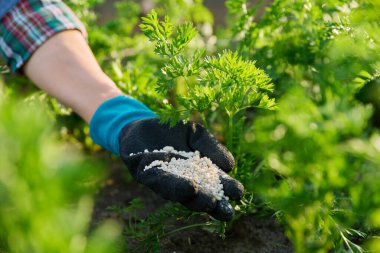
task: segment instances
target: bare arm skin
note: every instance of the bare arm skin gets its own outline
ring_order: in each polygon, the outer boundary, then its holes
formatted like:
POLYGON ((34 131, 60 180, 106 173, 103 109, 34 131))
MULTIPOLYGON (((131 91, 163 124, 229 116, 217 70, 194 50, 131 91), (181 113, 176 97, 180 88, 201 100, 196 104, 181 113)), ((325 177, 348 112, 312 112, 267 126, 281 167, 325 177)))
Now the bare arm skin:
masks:
POLYGON ((117 88, 112 80, 102 71, 95 58, 91 50, 80 32, 76 30, 68 30, 59 33, 53 36, 37 49, 23 68, 24 73, 41 89, 45 91, 62 103, 71 108, 78 114, 88 123, 98 106, 108 99, 117 96, 123 95, 121 91, 117 88))

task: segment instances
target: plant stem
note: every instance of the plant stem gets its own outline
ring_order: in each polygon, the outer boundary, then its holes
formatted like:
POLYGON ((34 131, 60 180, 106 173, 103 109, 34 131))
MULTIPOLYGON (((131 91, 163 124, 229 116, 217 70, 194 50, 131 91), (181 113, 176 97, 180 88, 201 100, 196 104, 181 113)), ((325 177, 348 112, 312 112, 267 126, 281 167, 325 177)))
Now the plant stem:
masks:
POLYGON ((165 237, 178 232, 189 229, 196 227, 200 227, 205 226, 211 224, 208 222, 204 222, 206 223, 199 223, 186 226, 178 228, 179 229, 175 229, 169 232, 162 234, 161 238, 165 237))
POLYGON ((202 121, 203 121, 203 124, 205 128, 210 130, 208 123, 204 114, 205 113, 200 113, 202 121))
POLYGON ((233 149, 233 133, 234 123, 233 121, 234 115, 227 115, 229 116, 228 123, 228 136, 227 141, 226 145, 227 143, 227 147, 231 152, 233 149))

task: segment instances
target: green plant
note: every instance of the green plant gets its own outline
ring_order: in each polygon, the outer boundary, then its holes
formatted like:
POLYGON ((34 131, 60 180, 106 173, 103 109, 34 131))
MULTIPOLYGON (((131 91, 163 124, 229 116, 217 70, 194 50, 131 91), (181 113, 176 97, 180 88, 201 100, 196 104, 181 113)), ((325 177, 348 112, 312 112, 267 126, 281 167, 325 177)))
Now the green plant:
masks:
POLYGON ((8 98, 0 97, 0 166, 2 170, 0 177, 0 252, 7 252, 98 252, 117 252, 120 247, 115 244, 120 229, 112 222, 107 222, 89 235, 87 231, 93 202, 92 196, 96 185, 102 174, 99 167, 94 163, 77 154, 72 146, 63 145, 57 141, 57 134, 52 131, 52 124, 38 104, 21 102, 8 98))
POLYGON ((163 207, 148 215, 148 217, 143 218, 138 215, 139 211, 144 208, 143 204, 138 197, 130 202, 127 206, 114 206, 109 208, 109 210, 113 211, 118 217, 129 216, 128 222, 125 226, 123 235, 127 238, 129 245, 129 251, 134 252, 160 252, 160 240, 161 240, 169 236, 182 231, 199 228, 204 229, 212 233, 217 233, 224 237, 225 229, 225 223, 218 221, 210 221, 202 217, 202 219, 179 204, 173 203, 168 203, 163 207))
POLYGON ((239 52, 249 58, 254 57, 273 79, 280 102, 275 112, 262 114, 255 121, 250 130, 245 132, 246 141, 243 153, 251 153, 254 160, 261 160, 251 177, 252 191, 258 194, 259 201, 268 204, 276 213, 282 223, 297 252, 363 252, 368 249, 362 247, 365 240, 375 240, 378 235, 377 225, 367 217, 376 212, 379 201, 377 183, 379 175, 378 162, 373 158, 378 151, 373 147, 377 132, 369 119, 372 112, 371 105, 377 110, 378 98, 369 100, 363 95, 363 91, 371 84, 373 93, 377 88, 379 65, 379 23, 373 13, 379 11, 379 1, 327 1, 322 4, 318 1, 274 1, 268 8, 260 19, 255 19, 259 5, 250 6, 248 1, 242 1, 228 1, 229 10, 239 21, 235 31, 239 52), (360 101, 370 104, 369 106, 363 105, 360 101))
MULTIPOLYGON (((274 114, 262 117, 255 122, 255 142, 257 155, 263 158, 266 163, 262 166, 257 180, 262 182, 256 186, 256 190, 271 206, 275 210, 279 210, 281 214, 280 219, 286 226, 288 235, 294 244, 295 251, 325 252, 334 247, 339 248, 342 243, 352 252, 363 251, 359 246, 350 241, 356 229, 367 231, 366 226, 358 225, 365 223, 367 214, 378 205, 376 188, 378 177, 377 167, 354 155, 352 151, 355 146, 352 142, 357 138, 361 138, 371 112, 370 108, 361 105, 353 106, 346 100, 334 101, 319 107, 306 97, 303 90, 294 90, 283 97, 279 104, 280 110, 274 114), (362 187, 366 187, 371 195, 371 199, 374 203, 363 205, 357 202, 359 196, 363 197, 362 187), (367 175, 371 175, 375 181, 366 180, 367 175)), ((358 231, 357 235, 364 236, 365 234, 358 231)), ((368 152, 367 147, 363 146, 364 152, 368 152)), ((251 150, 252 145, 248 145, 246 149, 251 150)))
POLYGON ((143 21, 140 27, 149 40, 155 43, 155 52, 166 60, 158 75, 157 86, 157 92, 169 95, 174 92, 171 103, 167 103, 164 108, 158 112, 163 121, 170 121, 173 125, 180 120, 189 120, 194 114, 198 114, 205 126, 209 128, 213 114, 219 120, 226 116, 226 120, 220 124, 228 126, 224 131, 226 138, 226 144, 233 152, 239 140, 234 140, 234 136, 238 137, 241 130, 245 110, 252 108, 275 109, 275 101, 268 96, 274 89, 268 76, 261 70, 255 66, 255 62, 245 60, 236 53, 227 50, 217 56, 211 56, 205 57, 205 50, 197 49, 186 52, 186 47, 195 36, 196 31, 192 24, 188 23, 174 27, 167 15, 164 21, 160 21, 153 10, 143 21))
POLYGON ((245 0, 241 1, 228 1, 227 6, 238 21, 234 29, 235 38, 238 45, 238 51, 249 58, 254 57, 258 62, 259 66, 265 70, 273 79, 276 86, 277 95, 283 94, 294 85, 300 85, 308 91, 308 95, 320 103, 324 103, 331 94, 344 95, 355 93, 357 86, 353 85, 354 79, 363 71, 374 73, 376 58, 376 43, 372 43, 370 37, 377 41, 376 27, 363 27, 364 23, 360 21, 364 16, 372 20, 366 23, 376 23, 371 12, 377 8, 375 1, 320 1, 305 0, 287 1, 274 1, 267 8, 264 14, 259 19, 255 19, 262 1, 252 6, 245 0), (365 15, 359 17, 360 13, 365 15))

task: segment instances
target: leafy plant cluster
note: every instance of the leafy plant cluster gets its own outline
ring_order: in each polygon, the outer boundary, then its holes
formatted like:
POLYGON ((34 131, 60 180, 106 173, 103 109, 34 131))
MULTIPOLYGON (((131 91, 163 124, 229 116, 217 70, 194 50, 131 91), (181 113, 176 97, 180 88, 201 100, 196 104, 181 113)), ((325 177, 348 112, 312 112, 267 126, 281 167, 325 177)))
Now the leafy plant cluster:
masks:
POLYGON ((380 24, 374 13, 379 11, 379 1, 274 1, 259 20, 254 19, 260 7, 244 1, 228 1, 227 5, 238 24, 235 28, 235 42, 239 52, 249 59, 254 58, 273 79, 279 99, 278 109, 273 113, 259 115, 247 135, 247 142, 244 148, 245 152, 254 153, 256 158, 263 161, 255 171, 253 180, 254 190, 261 199, 275 210, 297 252, 355 252, 378 251, 378 224, 379 190, 377 182, 379 178, 378 148, 375 143, 378 138, 378 97, 374 97, 378 88, 378 79, 380 54, 379 39, 380 24))
POLYGON ((376 54, 370 55, 375 52, 369 44, 365 30, 359 29, 353 29, 350 13, 362 6, 366 2, 348 1, 274 1, 259 20, 255 20, 260 5, 250 6, 247 1, 227 1, 231 13, 235 13, 239 25, 235 27, 235 37, 240 52, 248 57, 255 56, 259 64, 275 81, 278 86, 277 93, 282 94, 296 82, 301 81, 300 85, 304 86, 316 101, 324 102, 332 88, 334 93, 343 95, 354 92, 354 86, 347 84, 356 78, 359 72, 364 70, 368 72, 374 71, 370 64, 376 54), (342 51, 349 46, 345 44, 337 45, 345 35, 355 39, 355 43, 350 45, 362 49, 357 51, 353 50, 348 54, 343 56, 342 51), (359 62, 363 60, 362 56, 367 60, 360 65, 352 64, 352 61, 359 62), (337 86, 335 82, 345 83, 344 87, 337 86), (366 55, 360 55, 364 51, 366 55))
POLYGON ((260 69, 256 67, 254 62, 244 60, 238 53, 227 50, 217 56, 205 56, 205 50, 199 49, 188 52, 184 50, 191 40, 196 35, 196 31, 192 24, 186 23, 174 28, 167 15, 163 21, 159 20, 156 12, 152 11, 142 21, 140 28, 150 41, 155 43, 155 52, 164 58, 165 62, 158 74, 157 87, 158 92, 167 96, 173 95, 170 102, 158 111, 163 121, 169 121, 174 124, 181 120, 189 120, 192 115, 197 114, 202 118, 204 126, 210 126, 210 115, 217 115, 218 119, 223 115, 227 119, 220 123, 229 127, 224 132, 230 134, 227 143, 228 147, 233 148, 232 140, 236 123, 243 119, 245 110, 252 108, 275 109, 275 101, 268 96, 274 90, 270 78, 260 69))
MULTIPOLYGON (((255 140, 257 156, 264 158, 265 164, 257 174, 257 180, 264 182, 256 186, 256 190, 278 213, 280 219, 286 226, 287 234, 292 241, 296 251, 301 252, 307 249, 311 251, 323 251, 334 248, 337 250, 345 248, 352 252, 364 251, 361 247, 352 242, 356 237, 362 240, 373 233, 369 217, 379 204, 376 196, 379 190, 377 182, 379 173, 377 161, 368 161, 356 151, 355 142, 361 139, 371 113, 370 107, 358 105, 354 107, 345 101, 332 101, 322 106, 318 106, 305 96, 305 92, 297 89, 287 94, 279 103, 280 110, 275 114, 259 118, 255 123, 255 140)), ((374 152, 373 148, 369 144, 364 150, 374 152)), ((371 138, 378 138, 378 134, 374 134, 371 138)), ((246 148, 250 149, 252 145, 248 144, 246 148)))
MULTIPOLYGON (((380 26, 378 18, 380 4, 378 0, 347 1, 289 0, 260 1, 234 0, 225 1, 229 14, 229 25, 214 32, 212 16, 199 0, 155 0, 155 9, 143 18, 139 27, 143 33, 138 32, 139 16, 142 11, 139 4, 133 1, 118 1, 116 5, 117 13, 111 21, 101 25, 96 23, 96 15, 92 8, 98 1, 71 1, 69 3, 88 27, 90 44, 103 68, 124 92, 137 98, 159 113, 162 120, 174 124, 180 120, 193 120, 201 123, 232 151, 237 162, 232 175, 242 181, 247 191, 242 201, 233 204, 237 212, 236 218, 255 212, 275 215, 281 223, 296 252, 380 252, 379 232, 380 222, 380 191, 379 187, 380 149, 379 120, 380 26)), ((136 215, 141 206, 136 199, 129 206, 113 207, 115 213, 122 216, 127 213, 131 217, 122 232, 128 240, 136 242, 131 249, 158 252, 160 239, 178 231, 198 227, 221 234, 232 225, 211 220, 207 215, 190 213, 176 204, 170 204, 145 218, 136 215)), ((6 94, 33 94, 32 98, 47 101, 62 130, 64 140, 78 140, 90 149, 97 149, 86 136, 87 127, 67 110, 43 94, 20 89, 23 79, 7 78, 6 94)), ((41 158, 42 165, 31 165, 38 173, 29 178, 20 173, 22 185, 28 185, 34 177, 45 179, 45 152, 32 154, 41 158)), ((43 189, 62 197, 71 192, 65 191, 68 180, 60 174, 52 174, 57 176, 57 187, 43 189)), ((45 214, 42 208, 27 215, 14 213, 14 224, 21 224, 45 214)), ((86 222, 81 221, 82 227, 76 227, 82 241, 86 222)), ((11 237, 2 235, 1 244, 7 246, 11 237)), ((30 147, 39 140, 27 141, 21 146, 30 147)), ((83 192, 78 190, 81 194, 68 198, 76 203, 83 192)), ((13 122, 8 114, 1 122, 13 122)), ((58 198, 57 203, 68 203, 66 198, 58 198)), ((27 124, 20 119, 11 126, 27 124)), ((20 234, 31 234, 33 230, 21 230, 20 234)), ((32 199, 45 194, 32 192, 32 199)), ((13 106, 7 105, 2 113, 6 113, 13 106)), ((51 139, 49 134, 43 135, 44 140, 51 139)), ((0 196, 3 189, 0 175, 0 196)), ((2 178, 15 172, 7 171, 2 178)), ((25 148, 25 152, 39 152, 25 148)), ((62 240, 69 238, 67 231, 62 240)), ((1 123, 0 130, 8 125, 1 123)), ((26 161, 28 156, 16 161, 26 161)))
POLYGON ((0 252, 68 252, 83 253, 118 252, 120 247, 116 242, 120 233, 118 225, 113 222, 106 222, 89 235, 88 230, 92 209, 94 191, 103 174, 100 167, 76 153, 73 147, 57 142, 57 134, 53 131, 51 118, 46 117, 45 112, 37 103, 27 103, 3 97, 0 100, 0 165, 2 172, 0 176, 0 252))

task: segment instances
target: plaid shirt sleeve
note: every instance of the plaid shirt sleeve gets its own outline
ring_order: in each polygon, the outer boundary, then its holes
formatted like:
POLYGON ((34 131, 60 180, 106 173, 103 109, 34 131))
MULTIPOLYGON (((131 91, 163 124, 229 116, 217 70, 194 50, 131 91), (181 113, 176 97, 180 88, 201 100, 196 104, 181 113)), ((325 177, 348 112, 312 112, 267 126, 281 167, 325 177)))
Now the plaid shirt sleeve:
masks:
POLYGON ((55 34, 61 31, 75 29, 81 31, 84 36, 87 36, 86 31, 83 25, 75 15, 62 1, 56 0, 20 0, 17 5, 8 11, 0 20, 0 53, 12 72, 17 72, 36 50, 40 46, 48 39, 55 34))

